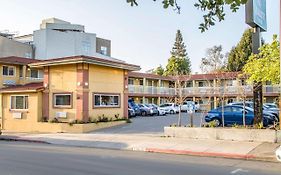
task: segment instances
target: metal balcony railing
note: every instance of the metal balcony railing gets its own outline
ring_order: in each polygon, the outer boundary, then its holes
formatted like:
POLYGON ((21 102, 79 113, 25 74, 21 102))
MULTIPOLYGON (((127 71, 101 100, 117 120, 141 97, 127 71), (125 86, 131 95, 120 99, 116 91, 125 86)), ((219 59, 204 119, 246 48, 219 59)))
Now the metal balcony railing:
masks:
MULTIPOLYGON (((220 95, 218 96, 225 95, 241 95, 246 94, 244 95, 252 94, 253 92, 253 86, 251 85, 239 86, 233 86, 213 87, 190 87, 179 89, 164 87, 147 86, 135 85, 129 85, 129 93, 136 94, 143 94, 164 95, 174 95, 180 91, 182 91, 183 96, 184 95, 220 95)), ((271 94, 280 93, 280 86, 276 85, 264 85, 263 88, 263 93, 266 94, 271 94)))

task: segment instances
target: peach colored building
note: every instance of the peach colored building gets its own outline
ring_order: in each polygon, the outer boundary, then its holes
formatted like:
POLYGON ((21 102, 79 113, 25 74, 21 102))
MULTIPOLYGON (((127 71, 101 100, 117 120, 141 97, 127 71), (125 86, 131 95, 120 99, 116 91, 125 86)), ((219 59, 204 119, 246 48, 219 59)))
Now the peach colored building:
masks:
MULTIPOLYGON (((10 64, 4 63, 10 58, 0 58, 4 64, 8 66, 8 72, 15 76, 11 79, 17 83, 0 89, 1 97, 0 102, 3 106, 1 110, 1 125, 4 130, 21 131, 40 131, 36 124, 45 121, 49 121, 55 119, 67 123, 71 121, 76 120, 87 122, 90 119, 97 119, 101 116, 105 116, 109 119, 117 116, 127 118, 128 116, 128 72, 133 71, 140 70, 139 66, 133 65, 119 60, 82 56, 75 56, 39 61, 32 61, 25 64, 16 65, 12 64, 14 72, 9 68, 10 64), (41 82, 31 82, 28 76, 21 81, 19 73, 16 73, 20 66, 24 65, 25 75, 29 75, 28 70, 38 70, 42 71, 41 82)), ((19 60, 25 61, 25 58, 16 58, 19 60)), ((15 59, 13 56, 9 59, 15 59)), ((3 79, 6 81, 5 76, 3 79)))

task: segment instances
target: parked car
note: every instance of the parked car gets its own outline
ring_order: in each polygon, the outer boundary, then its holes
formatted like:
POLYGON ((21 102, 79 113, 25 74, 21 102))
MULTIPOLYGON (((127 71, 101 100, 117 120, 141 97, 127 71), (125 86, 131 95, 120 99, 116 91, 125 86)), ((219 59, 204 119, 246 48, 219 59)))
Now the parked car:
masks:
POLYGON ((161 104, 160 107, 161 109, 165 111, 166 114, 171 113, 169 114, 174 114, 179 112, 179 106, 174 103, 163 103, 165 104, 161 104))
POLYGON ((154 104, 150 104, 153 106, 157 109, 157 115, 160 116, 166 115, 166 113, 164 109, 162 109, 158 106, 154 104))
POLYGON ((270 108, 272 108, 279 109, 278 105, 274 103, 265 103, 263 104, 270 108))
POLYGON ((276 150, 275 154, 276 152, 276 156, 277 160, 281 162, 281 146, 276 150))
MULTIPOLYGON (((263 105, 263 112, 265 113, 269 113, 274 115, 275 117, 275 121, 278 122, 279 120, 279 110, 271 109, 270 109, 265 105, 263 105)), ((254 103, 250 101, 246 101, 245 104, 245 106, 249 107, 253 109, 254 109, 254 103)), ((230 103, 230 105, 236 105, 243 106, 243 102, 237 102, 233 103, 230 103)))
POLYGON ((151 110, 151 115, 158 115, 158 111, 157 107, 153 106, 155 105, 149 104, 143 104, 151 110))
POLYGON ((185 101, 181 107, 181 111, 188 111, 191 107, 195 112, 198 111, 199 111, 200 107, 200 106, 197 102, 191 101, 185 101))
MULTIPOLYGON (((273 109, 268 108, 266 105, 263 105, 263 112, 266 113, 273 114, 275 117, 275 121, 278 122, 279 120, 279 110, 273 109)), ((254 107, 254 106, 253 102, 246 101, 245 104, 245 106, 249 107, 253 109, 254 107)), ((233 102, 235 103, 230 103, 230 105, 236 105, 243 106, 243 102, 233 102)))
MULTIPOLYGON (((205 117, 205 121, 208 122, 214 121, 216 124, 216 126, 220 126, 222 123, 222 109, 224 109, 224 121, 225 125, 232 125, 234 124, 243 125, 243 113, 244 111, 243 106, 237 105, 227 105, 223 107, 225 108, 219 107, 208 112, 206 116, 205 117)), ((248 125, 252 125, 254 121, 254 113, 253 109, 249 107, 245 107, 245 124, 248 125)), ((266 126, 274 122, 274 115, 268 113, 264 113, 263 116, 263 122, 264 126, 266 126)))
POLYGON ((139 106, 131 99, 129 99, 128 102, 128 107, 134 110, 136 116, 140 116, 141 114, 141 112, 139 106))
POLYGON ((143 104, 138 104, 138 106, 140 110, 141 116, 153 115, 153 110, 145 105, 143 104))
POLYGON ((136 116, 135 111, 133 109, 129 108, 128 109, 128 114, 129 118, 134 117, 136 116))

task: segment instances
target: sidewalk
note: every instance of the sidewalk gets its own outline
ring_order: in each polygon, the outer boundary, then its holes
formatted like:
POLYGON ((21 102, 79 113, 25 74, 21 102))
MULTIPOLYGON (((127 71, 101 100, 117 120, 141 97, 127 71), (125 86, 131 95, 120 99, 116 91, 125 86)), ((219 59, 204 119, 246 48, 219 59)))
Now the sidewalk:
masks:
POLYGON ((161 137, 158 135, 149 135, 127 134, 73 134, 60 133, 56 134, 32 134, 6 135, 0 136, 0 140, 9 139, 19 141, 27 141, 60 145, 84 147, 102 148, 123 150, 127 150, 151 152, 178 154, 202 156, 220 157, 256 160, 270 161, 277 162, 274 153, 279 144, 270 143, 248 142, 229 141, 199 140, 165 137, 161 137))

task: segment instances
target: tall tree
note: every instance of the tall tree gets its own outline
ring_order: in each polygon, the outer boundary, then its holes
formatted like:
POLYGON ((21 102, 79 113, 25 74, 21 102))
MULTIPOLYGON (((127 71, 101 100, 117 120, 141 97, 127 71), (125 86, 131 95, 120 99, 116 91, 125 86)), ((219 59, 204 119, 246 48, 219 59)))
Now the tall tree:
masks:
POLYGON ((220 45, 218 46, 213 46, 212 48, 208 48, 206 52, 206 57, 201 59, 201 63, 200 66, 202 72, 205 73, 212 73, 220 71, 224 68, 225 64, 225 56, 222 52, 222 46, 220 45))
POLYGON ((168 60, 168 63, 165 70, 164 75, 185 75, 190 74, 191 70, 191 63, 186 51, 186 47, 181 33, 180 30, 177 30, 175 42, 171 52, 171 56, 168 60))
POLYGON ((241 71, 243 67, 247 62, 249 58, 252 53, 252 33, 253 33, 251 29, 247 29, 243 34, 239 42, 236 46, 232 48, 228 56, 228 60, 227 69, 229 71, 241 71))
POLYGON ((280 80, 280 59, 279 50, 280 44, 278 40, 276 35, 274 35, 272 43, 268 44, 264 44, 260 49, 260 53, 255 55, 251 55, 246 65, 244 66, 243 71, 245 74, 249 75, 248 81, 252 82, 256 81, 257 82, 264 82, 268 81, 274 84, 279 84, 280 80))
POLYGON ((164 69, 162 66, 163 65, 160 65, 151 72, 158 75, 162 75, 161 76, 163 75, 165 70, 164 69))
MULTIPOLYGON (((196 0, 199 1, 195 3, 194 6, 198 9, 204 12, 207 12, 203 15, 204 21, 199 25, 199 29, 203 32, 207 30, 212 26, 215 25, 215 21, 218 20, 219 22, 224 20, 225 16, 224 6, 229 6, 232 12, 236 12, 239 8, 239 7, 247 2, 247 0, 196 0)), ((181 6, 177 3, 177 0, 162 0, 163 7, 166 9, 170 7, 174 8, 179 14, 181 10, 181 6)), ((136 6, 138 5, 137 0, 126 0, 128 1, 126 2, 131 4, 131 6, 136 6)), ((152 1, 156 1, 158 0, 154 0, 152 1)))

